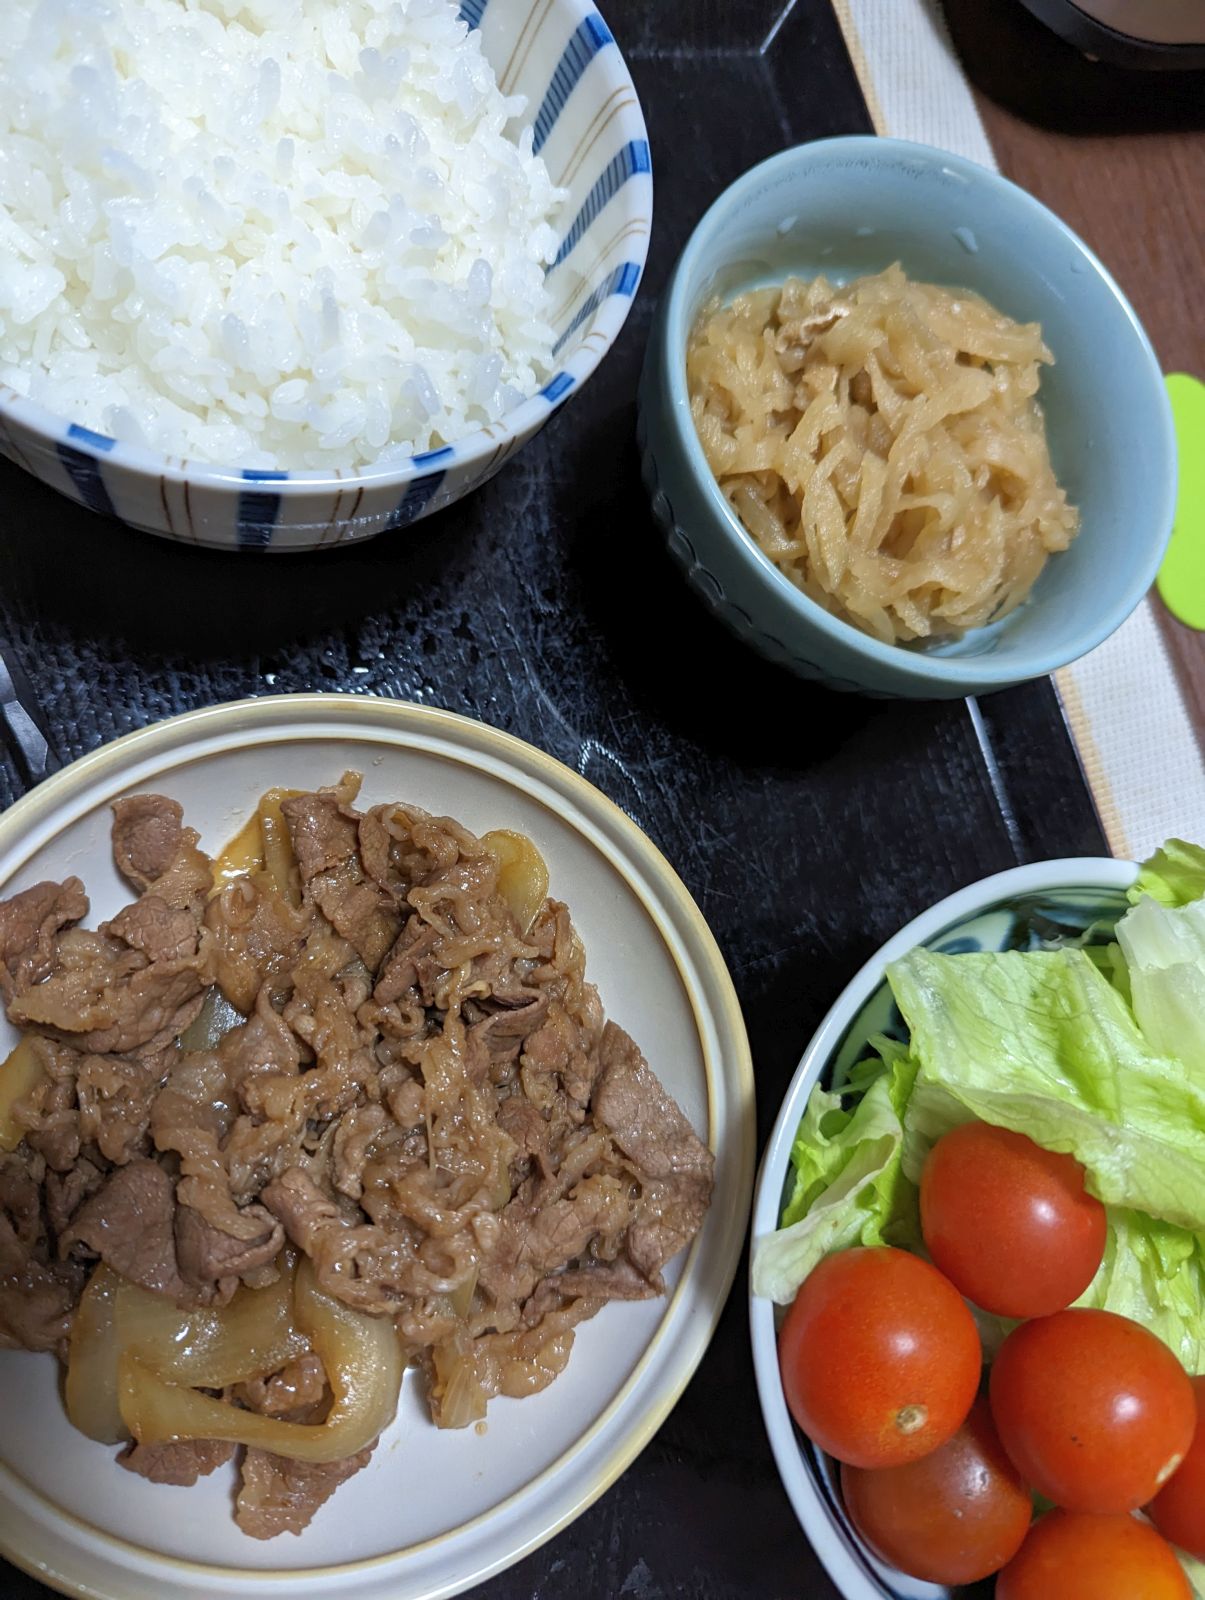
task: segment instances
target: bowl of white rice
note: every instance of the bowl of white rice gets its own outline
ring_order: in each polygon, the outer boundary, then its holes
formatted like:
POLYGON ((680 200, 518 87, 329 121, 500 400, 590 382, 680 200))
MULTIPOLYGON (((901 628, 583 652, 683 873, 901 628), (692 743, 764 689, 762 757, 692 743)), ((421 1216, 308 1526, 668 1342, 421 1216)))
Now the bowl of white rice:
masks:
POLYGON ((586 381, 622 329, 643 270, 651 225, 652 181, 647 134, 633 82, 608 27, 588 0, 5 0, 0 42, 0 453, 84 506, 154 533, 216 548, 296 550, 370 537, 429 515, 481 485, 586 381))

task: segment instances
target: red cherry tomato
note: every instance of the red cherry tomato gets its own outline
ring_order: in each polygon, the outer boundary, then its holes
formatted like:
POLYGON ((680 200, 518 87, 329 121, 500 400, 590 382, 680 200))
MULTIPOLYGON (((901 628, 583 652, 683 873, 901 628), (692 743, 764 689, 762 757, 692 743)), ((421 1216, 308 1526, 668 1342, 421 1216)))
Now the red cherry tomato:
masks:
POLYGON ((969 1123, 952 1130, 932 1147, 921 1174, 920 1203, 923 1234, 932 1261, 968 1299, 985 1310, 1002 1316, 1022 1318, 1048 1315, 1069 1306, 1086 1289, 1101 1264, 1108 1228, 1103 1204, 1084 1190, 1084 1169, 1073 1157, 1047 1151, 1022 1134, 982 1123, 969 1123))
POLYGON ((1192 1381, 1197 1407, 1197 1431, 1183 1461, 1147 1508, 1147 1513, 1163 1536, 1200 1560, 1205 1561, 1205 1419, 1205 1377, 1194 1377, 1192 1381))
POLYGON ((1197 1426, 1193 1386, 1179 1361, 1161 1341, 1136 1322, 1102 1310, 1072 1309, 1021 1324, 1004 1340, 993 1367, 990 1384, 991 1407, 1002 1444, 1026 1481, 1054 1503, 1071 1510, 1099 1513, 1129 1511, 1147 1503, 1185 1457, 1197 1426))
POLYGON ((976 1398, 966 1422, 949 1441, 918 1461, 874 1471, 842 1465, 841 1480, 846 1509, 858 1533, 884 1561, 912 1577, 936 1584, 957 1585, 974 1582, 999 1570, 1018 1551, 1033 1517, 1031 1496, 1000 1445, 985 1396, 976 1398))
POLYGON ((817 1266, 802 1285, 779 1333, 779 1358, 786 1400, 797 1425, 822 1449, 839 1460, 863 1468, 891 1467, 923 1456, 950 1438, 966 1418, 978 1387, 982 1355, 974 1319, 954 1288, 928 1263, 899 1249, 854 1248, 828 1257, 817 1266))
POLYGON ((1042 1517, 1033 1527, 1019 1552, 996 1578, 995 1600, 1192 1600, 1192 1590, 1176 1556, 1162 1537, 1150 1526, 1127 1514, 1091 1515, 1055 1510, 1042 1517))

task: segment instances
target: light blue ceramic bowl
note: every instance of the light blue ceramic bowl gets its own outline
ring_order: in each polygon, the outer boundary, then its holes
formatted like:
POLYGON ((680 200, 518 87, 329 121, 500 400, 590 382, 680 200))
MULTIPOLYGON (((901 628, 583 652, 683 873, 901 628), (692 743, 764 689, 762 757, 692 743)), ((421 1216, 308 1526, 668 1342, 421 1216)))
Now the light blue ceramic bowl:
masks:
POLYGON ((671 551, 706 604, 756 650, 807 677, 881 696, 950 697, 996 690, 1049 672, 1089 652, 1119 626, 1150 587, 1170 534, 1177 469, 1171 412, 1158 362, 1133 309, 1097 258, 1056 216, 1023 190, 974 163, 926 146, 870 136, 817 141, 785 151, 748 172, 721 195, 694 230, 663 296, 647 352, 640 399, 640 431, 646 480, 671 551), (1001 621, 938 647, 887 646, 827 613, 785 579, 745 533, 709 470, 691 420, 685 377, 685 348, 690 327, 705 301, 798 275, 844 279, 882 269, 898 259, 911 277, 975 290, 1018 321, 1039 321, 1057 364, 1044 373, 1041 393, 1055 473, 1082 515, 1081 529, 1070 550, 1051 559, 1028 603, 1001 621))
POLYGON ((496 422, 447 445, 393 463, 338 472, 245 470, 238 462, 217 466, 157 455, 57 417, 0 384, 0 454, 84 506, 147 531, 214 548, 274 552, 304 550, 401 529, 463 497, 492 477, 585 383, 612 346, 630 310, 644 268, 652 217, 652 172, 647 132, 635 87, 615 39, 591 0, 460 0, 459 16, 469 29, 480 29, 482 48, 504 92, 527 100, 520 122, 533 127, 533 146, 567 196, 554 222, 562 242, 546 277, 552 296, 555 370, 540 390, 496 422))

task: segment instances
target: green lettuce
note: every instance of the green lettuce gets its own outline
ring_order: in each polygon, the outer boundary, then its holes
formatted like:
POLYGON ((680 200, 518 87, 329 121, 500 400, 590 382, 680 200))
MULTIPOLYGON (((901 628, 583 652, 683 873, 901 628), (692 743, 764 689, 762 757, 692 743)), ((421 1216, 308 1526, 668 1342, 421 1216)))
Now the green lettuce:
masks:
MULTIPOLYGON (((1099 1271, 1077 1304, 1110 1310, 1140 1322, 1165 1341, 1191 1373, 1205 1372, 1205 849, 1172 839, 1142 867, 1113 941, 1108 929, 1090 930, 1079 946, 1027 952, 938 954, 919 948, 888 969, 888 980, 911 1034, 908 1045, 876 1039, 877 1055, 854 1069, 840 1094, 814 1089, 792 1150, 793 1184, 778 1233, 754 1243, 754 1291, 785 1304, 825 1254, 857 1244, 894 1244, 920 1251, 917 1185, 925 1157, 935 1141, 959 1123, 977 1119, 1023 1132, 1048 1149, 1074 1154, 1086 1169, 1088 1187, 1109 1206, 1107 1244, 1099 1271)), ((1013 1323, 977 1312, 988 1360, 1013 1323)), ((1205 1600, 1205 1564, 1177 1551, 1198 1600, 1205 1600)))
POLYGON ((1098 1273, 1077 1304, 1107 1310, 1143 1323, 1174 1351, 1190 1374, 1205 1371, 1205 1243, 1199 1235, 1133 1211, 1110 1210, 1106 1251, 1098 1273))
POLYGON ((1177 1548, 1175 1552, 1188 1579, 1197 1600, 1205 1600, 1205 1564, 1195 1558, 1184 1551, 1177 1548))
POLYGON ((1110 1206, 1136 1210, 1194 1232, 1205 1226, 1205 1085, 1177 1060, 1150 1047, 1125 1001, 1081 949, 937 956, 922 947, 889 968, 891 987, 911 1031, 911 1051, 919 1066, 904 1118, 903 1171, 914 1182, 934 1140, 961 1122, 978 1119, 1025 1133, 1046 1148, 1073 1154, 1087 1169, 1089 1189, 1110 1206))
POLYGON ((1137 878, 1128 895, 1131 901, 1137 903, 1147 896, 1166 907, 1178 907, 1205 898, 1205 848, 1172 838, 1140 867, 1137 878))
POLYGON ((1205 901, 1200 900, 1172 908, 1149 898, 1143 898, 1119 921, 1115 932, 1129 972, 1131 1004, 1137 1021, 1147 1041, 1156 1049, 1177 1057, 1197 1080, 1205 1080, 1205 901))
POLYGON ((883 1041, 890 1059, 855 1070, 854 1085, 869 1083, 851 1108, 840 1095, 818 1087, 812 1092, 791 1152, 794 1185, 777 1232, 755 1241, 753 1256, 754 1293, 786 1305, 816 1264, 829 1253, 858 1244, 917 1247, 920 1241, 916 1188, 901 1175, 901 1155, 904 1133, 901 1115, 911 1091, 916 1069, 906 1050, 883 1041))

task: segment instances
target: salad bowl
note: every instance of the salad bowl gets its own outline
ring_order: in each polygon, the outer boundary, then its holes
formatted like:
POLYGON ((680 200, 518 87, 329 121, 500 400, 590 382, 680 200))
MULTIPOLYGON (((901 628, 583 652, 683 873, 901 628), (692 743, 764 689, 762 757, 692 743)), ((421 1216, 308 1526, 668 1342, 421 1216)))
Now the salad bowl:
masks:
MULTIPOLYGON (((1077 858, 1027 865, 991 876, 943 900, 906 925, 861 968, 831 1007, 802 1056, 767 1144, 756 1187, 752 1223, 753 1244, 776 1231, 792 1185, 791 1149, 814 1087, 840 1088, 875 1036, 903 1039, 907 1034, 886 979, 887 966, 921 946, 940 954, 1038 949, 1056 939, 1071 943, 1090 930, 1104 936, 1129 906, 1127 895, 1139 872, 1134 863, 1100 858, 1077 858)), ((841 1503, 837 1468, 794 1426, 784 1398, 777 1353, 777 1331, 784 1311, 750 1290, 750 1319, 757 1384, 765 1424, 780 1476, 801 1526, 844 1600, 935 1600, 954 1592, 904 1575, 878 1561, 855 1532, 841 1503)))

